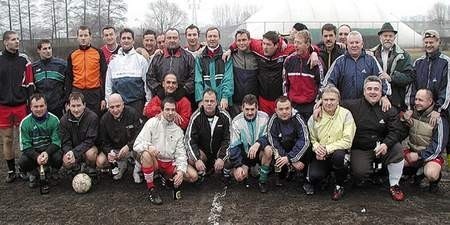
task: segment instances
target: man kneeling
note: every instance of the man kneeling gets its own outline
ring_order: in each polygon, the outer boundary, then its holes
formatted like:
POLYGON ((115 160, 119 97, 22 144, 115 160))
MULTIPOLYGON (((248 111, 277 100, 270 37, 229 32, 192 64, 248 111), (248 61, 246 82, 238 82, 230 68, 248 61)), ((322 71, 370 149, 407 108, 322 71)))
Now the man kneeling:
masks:
POLYGON ((149 197, 151 202, 158 205, 162 204, 162 200, 153 182, 154 172, 160 170, 169 180, 173 180, 174 191, 179 188, 183 180, 190 182, 195 182, 198 177, 196 172, 193 167, 188 166, 186 152, 184 148, 183 135, 182 129, 174 123, 176 108, 176 103, 174 99, 169 97, 164 99, 162 103, 162 118, 154 117, 148 120, 139 134, 136 139, 133 148, 138 154, 138 158, 142 166, 142 169, 149 193, 149 197))
POLYGON ((431 91, 426 89, 421 89, 416 93, 415 100, 414 110, 405 112, 401 121, 405 121, 410 128, 407 144, 409 149, 404 149, 405 167, 412 167, 415 172, 423 167, 423 174, 421 173, 416 174, 415 181, 419 184, 424 175, 429 182, 429 192, 436 192, 438 189, 438 183, 441 178, 441 172, 444 160, 440 154, 446 147, 448 135, 448 125, 447 120, 440 117, 432 125, 430 116, 434 109, 433 95, 431 91))
POLYGON ((266 135, 266 127, 269 119, 267 114, 261 111, 258 111, 258 104, 256 96, 249 94, 244 97, 242 103, 242 112, 235 117, 232 122, 232 128, 230 150, 230 161, 233 167, 233 175, 239 183, 248 177, 248 171, 251 166, 255 166, 257 163, 261 163, 259 170, 260 175, 259 180, 259 190, 263 193, 267 192, 266 182, 270 171, 270 163, 272 159, 272 148, 268 145, 266 135))
MULTIPOLYGON (((47 167, 51 166, 54 170, 58 171, 62 164, 62 160, 61 141, 59 135, 59 121, 57 117, 47 111, 47 104, 43 94, 34 94, 30 100, 30 107, 32 113, 23 119, 20 125, 20 148, 23 153, 19 161, 20 168, 25 172, 31 172, 29 179, 29 187, 33 188, 37 186, 37 172, 36 168, 40 167, 39 170, 50 169, 47 167)), ((42 195, 48 193, 49 187, 47 181, 48 177, 40 177, 41 191, 42 195)))

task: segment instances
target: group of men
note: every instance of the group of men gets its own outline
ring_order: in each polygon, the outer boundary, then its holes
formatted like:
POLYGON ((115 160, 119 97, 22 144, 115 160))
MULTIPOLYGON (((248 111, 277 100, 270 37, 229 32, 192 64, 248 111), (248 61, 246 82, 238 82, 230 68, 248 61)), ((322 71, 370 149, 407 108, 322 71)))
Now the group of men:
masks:
POLYGON ((397 32, 390 23, 385 23, 379 31, 380 44, 369 50, 363 49, 363 36, 346 25, 325 24, 322 28, 322 41, 317 45, 312 44, 311 34, 305 24, 294 24, 290 37, 286 40, 273 30, 265 33, 262 39, 252 39, 248 30, 237 30, 234 41, 225 52, 220 42, 221 32, 214 26, 205 31, 206 45, 199 43, 200 29, 192 24, 185 29, 187 47, 180 47, 180 32, 170 27, 162 36, 149 29, 143 33, 143 48, 135 48, 135 33, 127 27, 119 32, 117 44, 115 27, 108 26, 103 29, 104 46, 98 49, 91 45, 92 35, 88 26, 80 26, 77 32, 78 48, 69 54, 67 61, 52 56, 51 41, 41 40, 36 48, 41 59, 31 64, 27 56, 18 52, 19 42, 17 33, 7 30, 3 35, 4 50, 0 56, 0 74, 2 78, 0 100, 0 131, 5 159, 8 166, 7 183, 13 182, 17 175, 12 145, 13 127, 20 126, 20 172, 27 173, 30 187, 35 187, 40 183, 49 185, 38 177, 38 168, 43 167, 49 175, 62 168, 72 173, 85 172, 96 180, 100 169, 110 168, 114 180, 121 180, 130 164, 134 164, 133 178, 137 184, 145 180, 151 203, 159 204, 163 203, 153 180, 157 171, 166 184, 178 189, 183 182, 200 182, 213 173, 222 175, 227 184, 233 176, 236 181, 247 183, 251 170, 256 171, 259 191, 268 192, 268 182, 271 171, 276 174, 276 186, 282 186, 281 178, 291 178, 295 172, 304 172, 303 188, 309 195, 322 187, 332 171, 335 180, 331 199, 340 200, 344 194, 344 185, 350 170, 355 186, 363 186, 374 179, 375 171, 386 167, 390 186, 389 191, 394 200, 401 201, 406 197, 398 185, 403 173, 408 171, 418 184, 426 176, 431 191, 436 191, 444 163, 442 155, 447 145, 450 95, 448 83, 450 58, 439 51, 440 35, 432 29, 423 33, 425 55, 412 63, 410 55, 395 43, 397 32))

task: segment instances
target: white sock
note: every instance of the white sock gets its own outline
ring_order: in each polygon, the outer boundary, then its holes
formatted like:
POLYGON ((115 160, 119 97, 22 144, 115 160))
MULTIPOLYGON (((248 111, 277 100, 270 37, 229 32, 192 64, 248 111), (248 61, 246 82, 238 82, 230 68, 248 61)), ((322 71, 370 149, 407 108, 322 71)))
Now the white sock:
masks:
POLYGON ((400 179, 402 175, 404 164, 404 160, 401 161, 397 163, 391 163, 387 165, 387 166, 389 173, 389 182, 391 187, 399 184, 400 179))

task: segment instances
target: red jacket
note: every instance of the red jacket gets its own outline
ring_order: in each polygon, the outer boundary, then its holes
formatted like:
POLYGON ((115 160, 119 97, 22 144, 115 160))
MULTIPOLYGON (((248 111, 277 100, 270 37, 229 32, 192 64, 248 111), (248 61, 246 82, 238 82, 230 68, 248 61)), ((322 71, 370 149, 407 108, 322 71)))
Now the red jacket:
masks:
MULTIPOLYGON (((182 97, 176 104, 176 112, 181 116, 182 120, 181 124, 177 124, 185 131, 189 123, 189 120, 192 114, 191 104, 189 100, 185 97, 182 97)), ((150 118, 154 117, 160 113, 161 113, 161 102, 162 102, 159 96, 154 96, 146 106, 144 110, 144 115, 150 118)))

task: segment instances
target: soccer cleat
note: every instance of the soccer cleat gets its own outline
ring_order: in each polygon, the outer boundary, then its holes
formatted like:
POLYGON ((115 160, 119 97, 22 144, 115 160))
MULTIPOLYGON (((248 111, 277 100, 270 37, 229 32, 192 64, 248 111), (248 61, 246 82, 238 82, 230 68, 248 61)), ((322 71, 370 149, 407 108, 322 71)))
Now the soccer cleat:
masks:
POLYGON ((158 192, 155 188, 153 188, 149 190, 149 199, 151 203, 156 205, 160 205, 162 204, 162 200, 158 192))
POLYGON ((344 187, 337 185, 336 185, 334 190, 332 194, 332 200, 336 201, 342 198, 344 194, 344 187))
POLYGON ((306 181, 303 185, 303 189, 307 195, 313 195, 314 193, 314 187, 311 183, 307 182, 306 181))
POLYGON ((399 185, 395 185, 390 187, 390 191, 392 199, 396 201, 403 201, 405 197, 404 193, 403 192, 400 188, 399 185))
POLYGON ((258 182, 258 187, 260 192, 262 193, 266 193, 268 192, 267 185, 266 183, 258 182))
POLYGON ((15 171, 8 171, 5 181, 6 183, 10 183, 14 182, 14 181, 16 178, 17 177, 15 171))

